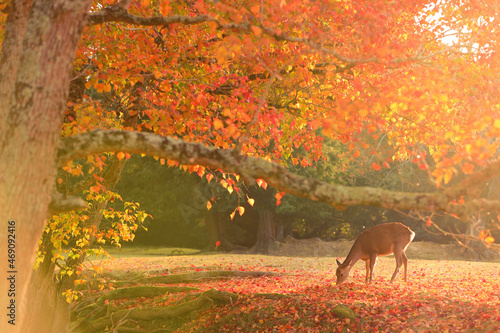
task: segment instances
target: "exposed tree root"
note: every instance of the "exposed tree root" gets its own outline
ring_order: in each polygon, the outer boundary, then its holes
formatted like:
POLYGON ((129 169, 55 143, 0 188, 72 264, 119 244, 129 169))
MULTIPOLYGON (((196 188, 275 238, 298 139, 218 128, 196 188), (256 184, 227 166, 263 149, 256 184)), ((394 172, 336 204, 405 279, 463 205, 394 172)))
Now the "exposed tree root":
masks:
MULTIPOLYGON (((231 271, 214 270, 210 271, 198 271, 179 274, 143 277, 145 275, 131 277, 133 280, 119 281, 113 281, 116 286, 117 282, 137 284, 135 286, 115 289, 99 296, 82 300, 73 307, 72 333, 101 332, 107 328, 112 328, 112 332, 138 332, 132 326, 136 321, 149 322, 153 320, 162 319, 182 320, 194 312, 198 311, 207 306, 231 304, 242 296, 232 293, 213 289, 202 292, 193 292, 198 290, 197 288, 180 286, 157 286, 144 284, 173 284, 195 282, 207 279, 221 279, 239 277, 257 277, 275 275, 275 273, 258 271, 231 271), (179 292, 187 293, 184 297, 171 306, 139 308, 135 307, 124 309, 113 306, 109 301, 124 299, 131 300, 126 307, 130 306, 134 299, 142 297, 150 298, 179 292)), ((281 294, 260 294, 256 296, 275 299, 290 296, 281 294)), ((170 331, 162 329, 160 332, 170 331)), ((107 274, 110 278, 114 276, 107 274)))
POLYGON ((146 283, 161 283, 170 284, 192 282, 197 282, 201 280, 208 279, 219 279, 233 277, 252 277, 271 276, 276 274, 271 272, 253 271, 199 271, 197 272, 192 272, 180 274, 172 275, 152 276, 139 279, 135 282, 146 283))
POLYGON ((135 287, 129 287, 112 290, 106 294, 99 297, 96 303, 100 305, 104 304, 105 300, 128 299, 132 298, 147 297, 155 297, 169 293, 186 292, 199 290, 197 288, 187 287, 167 286, 169 287, 157 286, 137 286, 135 287))
POLYGON ((230 304, 238 299, 239 295, 232 293, 212 289, 198 294, 194 300, 181 303, 182 304, 159 308, 135 308, 116 311, 107 316, 93 321, 83 327, 83 325, 78 325, 81 327, 73 329, 73 332, 101 332, 107 327, 113 326, 113 323, 121 320, 125 318, 133 320, 146 321, 176 317, 181 317, 194 311, 201 310, 205 305, 222 304, 230 304))

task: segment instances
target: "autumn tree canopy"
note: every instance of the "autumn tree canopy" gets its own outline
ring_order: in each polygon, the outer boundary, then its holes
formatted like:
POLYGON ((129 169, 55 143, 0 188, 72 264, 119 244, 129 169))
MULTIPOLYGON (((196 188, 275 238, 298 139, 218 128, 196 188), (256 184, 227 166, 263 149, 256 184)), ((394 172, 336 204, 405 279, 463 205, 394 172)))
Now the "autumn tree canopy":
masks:
MULTIPOLYGON (((495 2, 483 1, 315 1, 171 1, 165 0, 77 1, 2 1, 2 48, 0 68, 0 185, 2 245, 7 241, 7 222, 15 220, 19 237, 16 245, 17 295, 19 321, 25 320, 22 308, 36 248, 48 213, 81 207, 81 201, 51 192, 58 180, 57 167, 75 176, 80 170, 75 158, 86 159, 96 170, 107 163, 98 154, 113 152, 120 161, 132 153, 148 154, 165 159, 167 163, 188 165, 210 182, 214 169, 236 174, 249 183, 262 180, 281 190, 341 207, 358 204, 373 205, 393 209, 439 211, 463 217, 481 209, 499 210, 500 202, 480 196, 482 186, 500 174, 498 155, 500 128, 498 82, 499 53, 499 8, 495 2), (326 136, 339 140, 349 147, 354 160, 362 154, 372 154, 372 168, 389 168, 397 160, 413 160, 435 181, 436 191, 429 193, 400 193, 377 188, 354 188, 298 177, 287 171, 286 165, 297 164, 307 167, 322 157, 322 139, 326 136), (393 150, 379 150, 382 143, 393 150)), ((7 291, 5 278, 0 286, 7 291)))

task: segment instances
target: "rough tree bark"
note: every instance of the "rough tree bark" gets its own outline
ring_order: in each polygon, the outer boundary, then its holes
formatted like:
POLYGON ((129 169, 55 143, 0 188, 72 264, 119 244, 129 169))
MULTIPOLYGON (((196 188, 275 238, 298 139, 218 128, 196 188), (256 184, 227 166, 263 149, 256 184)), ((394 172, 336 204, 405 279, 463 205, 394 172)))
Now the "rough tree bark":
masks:
MULTIPOLYGON (((70 310, 69 305, 62 293, 66 290, 74 288, 74 282, 77 274, 60 276, 56 281, 55 272, 55 266, 52 261, 53 257, 51 239, 51 233, 43 234, 42 241, 46 254, 39 268, 34 273, 30 282, 28 296, 31 301, 28 305, 27 312, 32 319, 28 324, 27 330, 40 333, 61 332, 69 331, 70 323, 70 310)), ((107 163, 101 175, 103 180, 101 184, 109 191, 113 191, 120 178, 126 160, 112 156, 108 158, 107 163)), ((88 212, 89 217, 84 226, 99 229, 103 217, 102 212, 108 205, 108 200, 95 202, 88 212)), ((83 98, 85 81, 79 80, 79 73, 72 73, 78 79, 71 81, 68 101, 75 104, 83 98)), ((84 181, 71 187, 64 183, 57 189, 66 198, 79 193, 91 185, 95 181, 94 177, 89 176, 90 181, 84 181)), ((123 122, 125 127, 134 128, 137 124, 137 115, 131 116, 128 112, 123 122)), ((129 109, 140 109, 141 98, 136 89, 135 95, 129 109)), ((83 255, 75 259, 67 259, 68 266, 77 267, 83 263, 85 256, 83 255)), ((93 244, 96 239, 90 238, 89 245, 93 244)), ((72 113, 71 106, 67 113, 72 113)))
MULTIPOLYGON (((27 330, 39 333, 62 332, 69 331, 70 310, 69 305, 62 293, 65 290, 74 288, 74 281, 77 275, 66 275, 60 277, 58 281, 55 280, 55 266, 52 262, 51 245, 50 239, 51 233, 42 236, 42 242, 47 245, 45 248, 47 253, 39 268, 35 271, 30 282, 28 296, 30 300, 27 309, 27 313, 32 320, 25 326, 27 330)), ((104 180, 103 184, 107 189, 112 191, 115 187, 119 179, 125 163, 125 159, 119 160, 112 156, 103 175, 104 180)), ((102 219, 102 212, 108 205, 107 201, 97 202, 90 210, 89 217, 86 223, 86 227, 94 226, 98 229, 102 219)), ((73 261, 70 265, 77 267, 86 259, 84 255, 73 261)), ((94 240, 90 240, 91 245, 94 240)))
POLYGON ((400 192, 370 187, 355 187, 331 184, 316 179, 299 176, 289 172, 284 166, 255 157, 243 156, 231 149, 219 149, 170 137, 164 137, 149 133, 141 133, 126 131, 97 130, 61 139, 59 143, 58 164, 63 165, 70 160, 105 151, 149 154, 174 160, 186 165, 197 164, 238 174, 247 182, 252 183, 259 177, 278 190, 317 201, 322 201, 340 209, 353 205, 369 205, 389 209, 432 211, 446 212, 465 219, 474 211, 481 209, 500 211, 500 201, 473 197, 461 204, 455 202, 460 196, 468 193, 500 173, 500 162, 496 162, 470 176, 453 187, 428 193, 412 192, 400 192))
MULTIPOLYGON (((2 94, 0 109, 0 189, 0 225, 1 244, 7 244, 7 221, 15 221, 16 246, 15 259, 9 271, 14 271, 15 289, 15 297, 8 298, 7 291, 10 287, 6 278, 0 279, 1 301, 2 307, 10 302, 15 301, 15 326, 9 325, 6 320, 0 320, 0 332, 17 331, 29 332, 21 328, 23 324, 28 321, 25 311, 27 300, 26 295, 28 283, 31 277, 35 252, 42 233, 47 214, 56 173, 55 161, 61 125, 63 120, 73 60, 90 5, 91 0, 73 1, 11 1, 12 8, 6 26, 6 39, 2 46, 2 55, 0 67, 0 83, 2 94)), ((1 251, 2 271, 6 272, 7 252, 1 251)))
POLYGON ((263 210, 259 212, 259 219, 257 233, 257 238, 256 242, 249 252, 256 253, 268 254, 270 249, 276 242, 276 232, 274 220, 274 212, 271 210, 263 210))

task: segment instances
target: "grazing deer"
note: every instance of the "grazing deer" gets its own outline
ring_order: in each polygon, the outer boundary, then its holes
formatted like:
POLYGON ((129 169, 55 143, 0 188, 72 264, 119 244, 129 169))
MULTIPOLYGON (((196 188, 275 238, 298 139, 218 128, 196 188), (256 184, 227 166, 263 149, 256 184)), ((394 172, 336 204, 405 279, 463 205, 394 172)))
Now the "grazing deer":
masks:
POLYGON ((359 259, 366 261, 366 271, 365 284, 372 283, 373 270, 378 256, 393 254, 396 260, 396 268, 393 274, 390 283, 394 281, 402 264, 404 264, 404 281, 407 282, 407 259, 405 251, 409 244, 414 239, 415 234, 411 229, 401 223, 395 222, 381 224, 362 232, 356 239, 348 255, 342 264, 338 259, 336 260, 338 267, 336 271, 337 280, 336 285, 343 284, 348 277, 351 269, 359 259))

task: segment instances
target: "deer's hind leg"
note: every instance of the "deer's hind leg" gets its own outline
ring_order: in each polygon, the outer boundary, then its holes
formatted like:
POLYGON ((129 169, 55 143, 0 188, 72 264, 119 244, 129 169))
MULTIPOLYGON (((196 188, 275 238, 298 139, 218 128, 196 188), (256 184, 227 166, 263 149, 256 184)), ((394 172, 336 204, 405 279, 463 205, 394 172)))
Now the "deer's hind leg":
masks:
POLYGON ((406 267, 407 259, 403 252, 401 251, 394 251, 394 256, 396 260, 396 267, 394 272, 390 281, 390 283, 394 283, 393 282, 397 276, 399 271, 402 264, 405 263, 405 281, 406 279, 406 267), (404 260, 403 258, 404 255, 404 260))

